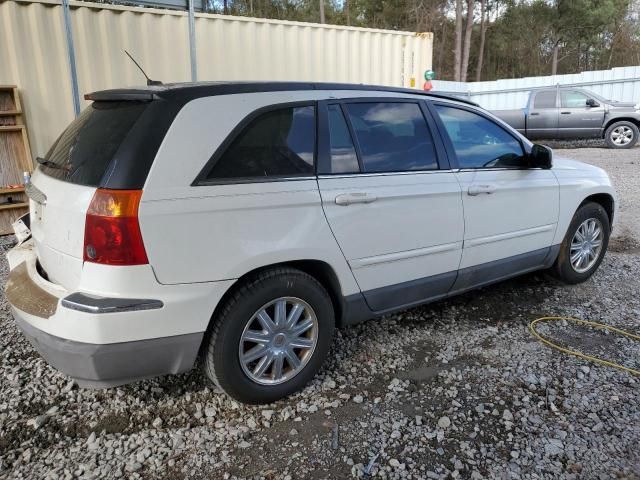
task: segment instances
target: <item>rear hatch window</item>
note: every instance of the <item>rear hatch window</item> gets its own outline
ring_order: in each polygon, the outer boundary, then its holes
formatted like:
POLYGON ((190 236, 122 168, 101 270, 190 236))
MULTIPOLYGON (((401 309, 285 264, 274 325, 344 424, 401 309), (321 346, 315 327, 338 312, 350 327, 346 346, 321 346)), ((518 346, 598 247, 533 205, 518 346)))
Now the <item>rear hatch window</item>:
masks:
POLYGON ((44 160, 40 159, 40 167, 45 174, 60 180, 74 184, 95 187, 99 187, 107 170, 123 141, 149 103, 126 101, 121 102, 113 101, 96 101, 84 110, 79 117, 74 120, 61 135, 48 152, 44 160))

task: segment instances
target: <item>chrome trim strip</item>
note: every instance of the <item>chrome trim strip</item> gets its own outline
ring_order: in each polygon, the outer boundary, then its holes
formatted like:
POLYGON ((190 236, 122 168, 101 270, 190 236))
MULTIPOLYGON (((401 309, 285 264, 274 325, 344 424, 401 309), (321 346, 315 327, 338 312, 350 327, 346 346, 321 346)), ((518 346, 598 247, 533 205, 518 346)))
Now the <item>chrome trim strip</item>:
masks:
POLYGON ((448 170, 435 169, 433 170, 402 171, 396 172, 390 172, 348 173, 342 174, 338 173, 334 174, 320 174, 316 177, 319 179, 326 179, 349 178, 371 177, 390 176, 418 175, 431 174, 453 173, 457 171, 457 170, 448 169, 448 170))
POLYGON ((113 313, 159 309, 164 306, 162 301, 154 299, 140 299, 100 297, 78 292, 69 295, 61 300, 61 305, 66 308, 86 313, 98 314, 113 313))
POLYGON ((505 240, 541 233, 553 230, 555 228, 555 224, 550 224, 548 225, 540 226, 517 231, 511 232, 468 240, 465 241, 464 247, 472 247, 505 240))
POLYGON ((397 261, 429 255, 438 253, 442 253, 455 250, 462 248, 462 242, 455 242, 453 243, 445 244, 422 248, 369 257, 351 260, 348 262, 353 269, 356 269, 378 264, 397 261))

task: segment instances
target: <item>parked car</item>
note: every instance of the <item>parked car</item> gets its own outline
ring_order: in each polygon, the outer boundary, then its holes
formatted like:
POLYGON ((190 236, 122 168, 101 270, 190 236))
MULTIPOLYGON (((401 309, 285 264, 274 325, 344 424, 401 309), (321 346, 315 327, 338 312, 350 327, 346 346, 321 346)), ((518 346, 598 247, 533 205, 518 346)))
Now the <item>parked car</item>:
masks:
POLYGON ((492 111, 494 114, 530 139, 573 139, 604 138, 609 148, 631 148, 636 144, 640 135, 640 103, 620 102, 605 99, 587 90, 569 87, 554 87, 530 91, 527 105, 524 109, 492 111))
POLYGON ((221 84, 183 84, 96 92, 85 97, 94 102, 63 132, 40 163, 29 184, 31 237, 7 253, 11 269, 5 291, 20 329, 49 363, 83 386, 112 386, 151 376, 188 371, 200 357, 206 375, 233 398, 249 403, 269 403, 300 389, 314 377, 328 353, 334 328, 450 296, 528 272, 546 268, 568 284, 586 281, 598 267, 606 251, 615 211, 615 192, 604 170, 571 160, 552 160, 551 149, 533 144, 485 110, 462 100, 408 90, 356 85, 291 83, 225 83, 221 84))

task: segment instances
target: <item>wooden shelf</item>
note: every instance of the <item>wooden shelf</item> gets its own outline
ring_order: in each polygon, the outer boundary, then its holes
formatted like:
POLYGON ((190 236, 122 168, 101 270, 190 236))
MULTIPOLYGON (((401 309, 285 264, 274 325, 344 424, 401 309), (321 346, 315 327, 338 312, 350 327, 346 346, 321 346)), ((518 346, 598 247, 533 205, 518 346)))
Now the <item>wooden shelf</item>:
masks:
POLYGON ((9 188, 5 186, 22 184, 24 171, 33 171, 33 166, 26 126, 24 122, 24 114, 17 85, 0 85, 0 236, 12 233, 12 223, 27 211, 29 204, 24 187, 20 188, 9 188), (7 200, 11 203, 1 203, 7 200))
POLYGON ((18 188, 0 188, 0 194, 23 193, 25 190, 25 188, 24 187, 20 187, 18 188))
POLYGON ((6 210, 18 208, 26 207, 30 206, 28 202, 24 202, 22 203, 0 204, 0 211, 2 210, 6 210))

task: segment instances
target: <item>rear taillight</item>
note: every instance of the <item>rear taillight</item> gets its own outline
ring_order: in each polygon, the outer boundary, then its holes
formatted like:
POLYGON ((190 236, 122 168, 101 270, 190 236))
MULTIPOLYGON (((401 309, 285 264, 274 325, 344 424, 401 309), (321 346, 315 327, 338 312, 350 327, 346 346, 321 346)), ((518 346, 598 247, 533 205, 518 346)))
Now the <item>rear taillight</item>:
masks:
POLYGON ((147 264, 148 261, 143 242, 138 220, 138 209, 142 192, 141 190, 114 190, 98 189, 94 195, 86 215, 84 245, 84 261, 109 265, 134 265, 147 264))

